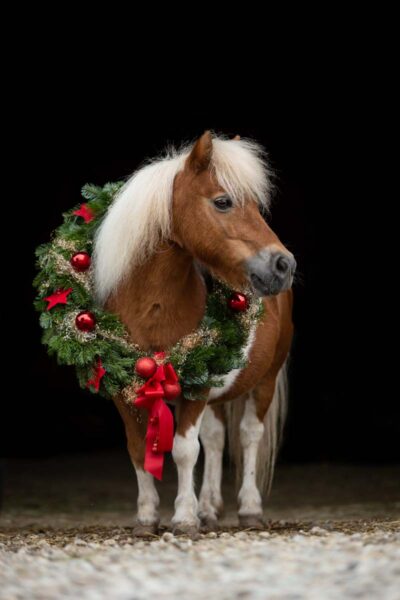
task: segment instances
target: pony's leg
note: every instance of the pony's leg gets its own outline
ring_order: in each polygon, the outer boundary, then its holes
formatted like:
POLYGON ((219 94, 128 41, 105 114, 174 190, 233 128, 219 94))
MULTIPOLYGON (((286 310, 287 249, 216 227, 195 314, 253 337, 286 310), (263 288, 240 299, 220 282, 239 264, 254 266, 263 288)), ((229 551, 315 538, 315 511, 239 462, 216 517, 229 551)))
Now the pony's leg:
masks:
POLYGON ((178 472, 178 493, 175 502, 175 513, 172 519, 174 533, 185 533, 193 535, 199 530, 199 520, 197 514, 198 504, 194 489, 193 471, 199 455, 200 444, 198 439, 201 422, 206 404, 206 401, 189 401, 182 398, 179 408, 177 418, 177 426, 172 453, 178 472))
POLYGON ((144 464, 146 421, 146 416, 144 411, 140 411, 130 406, 120 397, 115 397, 114 401, 124 422, 127 439, 127 446, 130 457, 136 473, 138 485, 138 492, 136 524, 133 533, 138 536, 151 534, 158 532, 159 518, 158 508, 159 504, 159 497, 154 482, 154 477, 143 469, 144 464))
POLYGON ((246 527, 252 527, 262 525, 262 501, 260 492, 257 487, 256 478, 256 472, 258 448, 264 432, 264 426, 262 421, 258 417, 256 411, 256 402, 251 391, 246 400, 242 419, 240 423, 240 440, 242 448, 243 474, 242 484, 238 495, 239 507, 239 521, 241 526, 246 527))
POLYGON ((207 406, 205 410, 200 430, 200 438, 204 449, 205 459, 203 481, 199 499, 199 516, 201 520, 202 528, 211 531, 216 529, 218 517, 221 513, 223 508, 223 502, 221 492, 222 468, 223 453, 225 438, 225 413, 222 405, 215 406, 207 406))
POLYGON ((239 503, 239 521, 241 526, 246 527, 260 528, 264 526, 263 517, 262 497, 257 485, 257 458, 260 446, 264 433, 264 418, 271 403, 274 395, 276 376, 267 375, 249 394, 245 404, 244 412, 240 425, 240 440, 242 448, 243 464, 243 478, 238 497, 239 503))

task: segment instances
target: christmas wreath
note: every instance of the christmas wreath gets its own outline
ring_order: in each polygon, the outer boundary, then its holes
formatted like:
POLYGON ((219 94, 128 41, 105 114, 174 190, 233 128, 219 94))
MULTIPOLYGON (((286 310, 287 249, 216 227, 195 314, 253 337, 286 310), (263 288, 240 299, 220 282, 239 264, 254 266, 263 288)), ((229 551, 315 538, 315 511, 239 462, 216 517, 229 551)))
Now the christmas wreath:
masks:
POLYGON ((128 403, 133 401, 144 381, 153 375, 158 364, 172 365, 170 385, 178 379, 185 398, 198 399, 206 388, 222 385, 222 376, 233 369, 244 366, 245 360, 243 353, 251 327, 262 316, 263 302, 250 293, 242 294, 233 292, 222 282, 213 279, 213 289, 208 295, 205 315, 196 331, 184 337, 164 354, 158 354, 149 360, 146 353, 130 341, 128 332, 117 316, 103 309, 95 301, 91 257, 95 234, 110 204, 123 183, 107 183, 103 188, 87 184, 81 192, 85 202, 64 214, 64 222, 53 234, 50 242, 37 248, 36 253, 39 271, 34 282, 38 294, 34 305, 40 313, 40 325, 44 329, 43 342, 51 355, 56 354, 59 364, 74 365, 81 386, 108 397, 121 393, 128 403))

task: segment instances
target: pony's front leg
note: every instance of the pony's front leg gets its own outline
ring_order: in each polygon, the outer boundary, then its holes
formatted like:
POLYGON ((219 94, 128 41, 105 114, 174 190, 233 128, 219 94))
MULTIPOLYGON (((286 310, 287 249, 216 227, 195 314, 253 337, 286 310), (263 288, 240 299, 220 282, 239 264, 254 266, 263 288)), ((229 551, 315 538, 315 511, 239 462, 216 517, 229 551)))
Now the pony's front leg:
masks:
POLYGON ((127 405, 125 401, 119 397, 115 397, 114 401, 121 416, 124 422, 126 432, 128 452, 136 473, 138 486, 137 510, 136 523, 133 534, 137 536, 144 536, 157 533, 159 522, 159 514, 158 510, 159 502, 159 497, 154 482, 154 477, 149 473, 144 471, 145 440, 146 426, 146 413, 127 405))
POLYGON ((193 474, 200 450, 199 431, 206 404, 206 401, 191 401, 182 399, 178 408, 177 426, 172 453, 178 472, 178 493, 175 502, 175 513, 172 519, 174 533, 186 533, 192 535, 198 532, 200 522, 197 514, 198 504, 194 489, 194 483, 193 474))

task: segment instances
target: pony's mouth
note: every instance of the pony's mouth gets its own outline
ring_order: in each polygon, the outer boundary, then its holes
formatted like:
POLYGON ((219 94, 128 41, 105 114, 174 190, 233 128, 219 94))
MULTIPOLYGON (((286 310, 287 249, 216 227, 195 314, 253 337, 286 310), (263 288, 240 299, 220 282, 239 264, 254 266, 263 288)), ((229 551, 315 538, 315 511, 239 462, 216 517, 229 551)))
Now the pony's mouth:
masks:
POLYGON ((250 280, 254 291, 256 295, 261 297, 266 296, 271 296, 276 295, 290 287, 290 285, 282 285, 282 281, 277 278, 273 276, 267 280, 262 278, 253 272, 250 276, 250 280))

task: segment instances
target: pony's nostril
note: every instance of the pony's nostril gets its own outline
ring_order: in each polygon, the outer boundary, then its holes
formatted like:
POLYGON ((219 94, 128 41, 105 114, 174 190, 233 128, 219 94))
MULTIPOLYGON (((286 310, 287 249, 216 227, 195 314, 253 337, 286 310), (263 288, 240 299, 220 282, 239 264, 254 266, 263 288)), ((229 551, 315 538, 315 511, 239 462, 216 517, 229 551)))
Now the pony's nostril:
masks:
POLYGON ((290 264, 288 259, 287 258, 283 256, 279 256, 276 262, 275 266, 277 271, 283 275, 287 273, 287 272, 290 268, 290 264))

